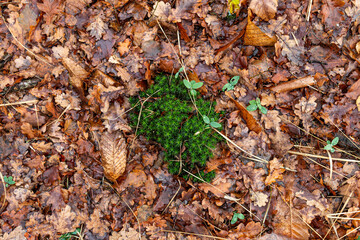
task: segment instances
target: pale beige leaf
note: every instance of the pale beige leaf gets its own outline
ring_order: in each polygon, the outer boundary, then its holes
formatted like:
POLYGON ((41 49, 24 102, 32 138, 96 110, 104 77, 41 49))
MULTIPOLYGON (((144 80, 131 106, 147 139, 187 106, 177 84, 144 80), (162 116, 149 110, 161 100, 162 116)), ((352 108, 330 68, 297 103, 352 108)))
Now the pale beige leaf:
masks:
POLYGON ((126 166, 127 151, 125 139, 120 132, 111 133, 107 132, 103 134, 101 139, 100 144, 102 160, 102 164, 104 169, 104 173, 110 180, 114 181, 124 173, 126 166))
POLYGON ((257 206, 261 207, 266 206, 266 205, 268 201, 268 195, 267 195, 263 193, 258 191, 256 192, 251 191, 251 195, 250 199, 253 201, 255 206, 257 206))
POLYGON ((267 21, 275 17, 276 11, 277 13, 278 0, 252 0, 249 7, 252 11, 254 13, 261 18, 266 21, 267 21))
POLYGON ((81 90, 83 89, 82 84, 83 86, 83 82, 89 75, 89 73, 81 66, 73 60, 69 58, 63 58, 62 60, 64 67, 68 70, 70 77, 70 81, 72 85, 81 90))

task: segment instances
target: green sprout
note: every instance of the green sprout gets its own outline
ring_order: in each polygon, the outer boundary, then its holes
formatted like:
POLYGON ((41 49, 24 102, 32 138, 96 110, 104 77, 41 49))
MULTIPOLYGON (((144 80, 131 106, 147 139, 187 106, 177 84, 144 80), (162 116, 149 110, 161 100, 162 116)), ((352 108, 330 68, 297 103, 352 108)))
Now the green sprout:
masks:
POLYGON ((60 236, 59 240, 69 240, 73 237, 78 236, 76 235, 80 235, 81 231, 81 229, 80 228, 76 228, 76 230, 72 232, 69 232, 60 236))
POLYGON ((335 149, 333 147, 339 142, 339 138, 337 137, 336 137, 330 142, 328 139, 327 144, 324 148, 324 149, 333 153, 334 151, 335 153, 335 149))
POLYGON ((264 114, 268 113, 267 112, 267 109, 261 105, 260 99, 257 96, 256 100, 252 100, 248 103, 250 104, 246 109, 249 111, 256 111, 258 109, 264 114))
POLYGON ((4 180, 6 184, 4 185, 7 187, 10 185, 12 185, 16 183, 13 181, 13 177, 12 176, 6 177, 8 176, 4 176, 4 180))
POLYGON ((183 79, 183 82, 186 88, 188 88, 190 91, 191 95, 195 96, 196 94, 196 90, 194 89, 197 89, 201 87, 202 87, 203 83, 204 82, 197 82, 194 80, 191 81, 191 82, 185 79, 184 81, 183 79))
POLYGON ((233 90, 235 86, 238 82, 240 78, 240 76, 235 76, 232 78, 231 79, 227 84, 226 83, 222 89, 222 91, 228 91, 233 90))
POLYGON ((233 214, 233 216, 231 220, 231 224, 235 224, 239 219, 241 220, 245 219, 245 216, 243 214, 239 213, 237 213, 236 210, 233 214))
POLYGON ((212 127, 217 128, 221 128, 221 124, 215 121, 214 118, 212 118, 210 119, 207 115, 206 117, 204 114, 203 119, 204 122, 212 127))
POLYGON ((178 78, 180 73, 183 71, 184 71, 184 67, 181 67, 175 75, 175 78, 178 78))

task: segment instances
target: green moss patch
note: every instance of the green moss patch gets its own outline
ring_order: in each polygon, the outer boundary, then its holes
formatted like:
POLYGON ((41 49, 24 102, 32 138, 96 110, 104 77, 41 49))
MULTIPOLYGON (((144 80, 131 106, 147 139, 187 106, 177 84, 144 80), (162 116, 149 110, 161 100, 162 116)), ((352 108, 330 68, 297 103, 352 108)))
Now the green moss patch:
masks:
MULTIPOLYGON (((213 156, 212 151, 221 140, 208 125, 203 120, 201 115, 197 112, 192 103, 187 89, 179 79, 171 79, 167 76, 157 76, 154 83, 147 91, 139 93, 142 100, 152 96, 144 103, 140 120, 139 125, 138 133, 144 135, 147 139, 157 141, 165 150, 164 158, 168 165, 169 172, 173 174, 179 174, 186 179, 190 176, 182 170, 186 170, 200 177, 209 182, 216 176, 214 171, 206 173, 203 170, 206 164, 207 160, 213 156)), ((214 104, 199 97, 196 100, 196 106, 201 113, 218 122, 220 115, 214 112, 214 104)), ((136 126, 141 107, 139 103, 130 115, 132 125, 136 126)), ((138 98, 131 98, 130 101, 133 107, 138 103, 138 98)))

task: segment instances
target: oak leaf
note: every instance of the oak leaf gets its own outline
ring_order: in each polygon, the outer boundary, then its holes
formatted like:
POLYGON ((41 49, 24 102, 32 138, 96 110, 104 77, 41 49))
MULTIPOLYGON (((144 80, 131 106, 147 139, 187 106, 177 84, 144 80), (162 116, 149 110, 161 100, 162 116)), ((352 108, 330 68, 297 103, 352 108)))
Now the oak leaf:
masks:
POLYGON ((278 0, 252 0, 249 6, 249 7, 252 11, 253 12, 262 19, 266 21, 267 21, 275 17, 276 11, 277 13, 278 0))
POLYGON ((125 139, 120 132, 114 133, 106 132, 102 137, 100 143, 102 162, 103 167, 105 176, 109 178, 110 180, 114 181, 124 173, 126 166, 127 151, 125 139))
POLYGON ((106 29, 108 29, 108 25, 102 20, 101 15, 95 18, 96 20, 89 25, 86 30, 89 31, 90 31, 90 35, 96 38, 96 40, 100 40, 106 29))
POLYGON ((37 5, 38 9, 44 12, 45 12, 44 18, 46 21, 47 26, 49 24, 53 21, 53 17, 61 12, 62 10, 60 7, 61 1, 57 0, 44 0, 43 3, 37 3, 37 5))

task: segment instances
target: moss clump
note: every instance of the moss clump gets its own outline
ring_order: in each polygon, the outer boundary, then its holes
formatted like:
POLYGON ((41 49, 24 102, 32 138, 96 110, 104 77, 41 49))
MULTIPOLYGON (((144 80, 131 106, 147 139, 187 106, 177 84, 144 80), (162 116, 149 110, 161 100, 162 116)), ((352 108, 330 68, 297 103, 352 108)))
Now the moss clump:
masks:
MULTIPOLYGON (((149 140, 153 140, 161 144, 165 151, 164 159, 168 162, 169 173, 178 174, 180 169, 180 162, 179 158, 181 153, 182 168, 202 178, 207 181, 211 181, 215 176, 215 172, 204 173, 202 170, 205 166, 208 159, 213 156, 212 150, 220 140, 202 119, 201 115, 197 113, 191 101, 187 90, 180 79, 174 79, 170 80, 167 76, 161 75, 155 78, 155 83, 146 91, 140 93, 140 97, 144 99, 150 96, 152 97, 144 104, 139 125, 138 133, 146 136, 149 140)), ((196 104, 198 109, 202 114, 214 119, 217 122, 219 118, 219 114, 215 113, 211 102, 203 100, 202 98, 196 98, 196 104)), ((132 125, 136 126, 141 106, 139 104, 130 115, 132 125)), ((133 107, 138 102, 138 98, 131 98, 130 101, 133 107)), ((183 171, 179 174, 186 179, 190 176, 183 171)))

